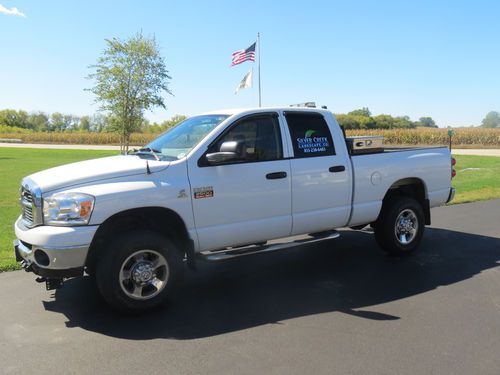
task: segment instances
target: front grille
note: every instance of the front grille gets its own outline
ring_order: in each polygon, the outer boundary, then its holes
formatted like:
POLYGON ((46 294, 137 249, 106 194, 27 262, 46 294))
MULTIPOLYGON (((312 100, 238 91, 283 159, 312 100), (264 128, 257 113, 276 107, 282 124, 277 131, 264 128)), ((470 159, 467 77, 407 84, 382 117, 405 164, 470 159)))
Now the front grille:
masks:
POLYGON ((20 194, 20 199, 22 220, 23 224, 29 228, 35 227, 43 224, 42 201, 42 195, 41 190, 33 180, 29 177, 25 177, 22 181, 21 185, 20 194))
POLYGON ((33 196, 31 192, 24 187, 21 187, 21 198, 26 200, 27 202, 31 204, 33 201, 33 196))
POLYGON ((33 207, 33 194, 26 187, 22 186, 21 189, 21 198, 20 196, 22 214, 22 218, 25 224, 25 225, 29 226, 33 225, 34 220, 33 207))
POLYGON ((33 211, 31 207, 23 207, 22 212, 22 216, 24 220, 31 224, 33 223, 33 211))

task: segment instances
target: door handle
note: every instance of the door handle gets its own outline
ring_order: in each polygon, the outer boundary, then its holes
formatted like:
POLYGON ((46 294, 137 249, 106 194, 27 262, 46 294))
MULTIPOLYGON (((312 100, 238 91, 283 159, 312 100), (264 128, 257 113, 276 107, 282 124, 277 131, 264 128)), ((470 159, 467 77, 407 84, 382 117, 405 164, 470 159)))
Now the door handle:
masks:
POLYGON ((337 172, 341 172, 345 171, 345 166, 341 165, 336 165, 338 166, 333 166, 329 168, 329 172, 335 173, 337 172))
POLYGON ((283 171, 279 172, 275 172, 266 174, 266 179, 280 179, 285 178, 287 177, 287 173, 283 171))

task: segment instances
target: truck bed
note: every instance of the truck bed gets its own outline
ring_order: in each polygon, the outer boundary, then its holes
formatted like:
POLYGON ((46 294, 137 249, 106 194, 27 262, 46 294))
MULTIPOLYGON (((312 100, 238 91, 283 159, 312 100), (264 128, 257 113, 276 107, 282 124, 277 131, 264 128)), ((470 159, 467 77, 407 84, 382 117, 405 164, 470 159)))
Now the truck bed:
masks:
POLYGON ((401 176, 405 176, 405 180, 415 180, 423 184, 430 207, 434 207, 446 203, 450 189, 450 161, 451 155, 447 147, 391 147, 378 152, 355 155, 351 156, 354 186, 352 200, 352 211, 349 226, 375 221, 381 209, 383 199, 387 191, 401 180, 401 176))
POLYGON ((402 146, 400 147, 396 146, 386 147, 386 146, 381 150, 368 150, 363 153, 354 153, 350 152, 350 156, 354 157, 361 156, 377 154, 390 153, 419 150, 425 150, 436 149, 447 148, 449 147, 444 145, 442 146, 417 146, 413 147, 409 146, 402 146))

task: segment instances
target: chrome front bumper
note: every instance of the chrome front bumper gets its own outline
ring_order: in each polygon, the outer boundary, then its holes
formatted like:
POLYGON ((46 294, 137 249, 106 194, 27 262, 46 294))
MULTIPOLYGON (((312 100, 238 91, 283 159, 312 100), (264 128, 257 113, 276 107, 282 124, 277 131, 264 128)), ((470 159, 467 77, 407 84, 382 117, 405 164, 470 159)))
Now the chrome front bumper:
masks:
POLYGON ((16 257, 18 261, 24 261, 27 267, 35 264, 37 267, 55 270, 60 270, 83 267, 86 259, 89 248, 89 245, 66 247, 44 247, 28 244, 16 239, 14 242, 14 247, 16 250, 16 257), (35 254, 39 252, 40 256, 38 258, 35 254), (47 260, 46 262, 40 259, 47 260))
POLYGON ((91 242, 98 226, 64 227, 39 226, 34 228, 27 228, 23 223, 20 217, 15 224, 15 232, 17 239, 13 241, 17 260, 26 270, 31 271, 39 275, 49 277, 70 277, 82 274, 91 242))

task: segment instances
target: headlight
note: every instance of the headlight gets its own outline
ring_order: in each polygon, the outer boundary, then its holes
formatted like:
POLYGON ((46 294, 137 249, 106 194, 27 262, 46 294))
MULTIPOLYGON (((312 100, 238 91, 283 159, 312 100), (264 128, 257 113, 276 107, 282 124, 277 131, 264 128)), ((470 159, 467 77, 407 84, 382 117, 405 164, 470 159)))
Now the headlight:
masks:
POLYGON ((57 193, 49 197, 43 199, 43 208, 44 224, 49 225, 71 226, 74 225, 84 225, 88 224, 94 205, 94 197, 90 195, 79 193, 57 193))

